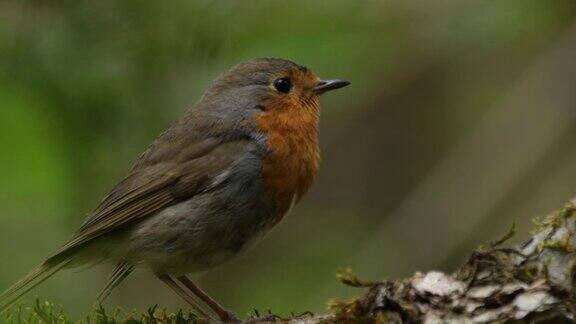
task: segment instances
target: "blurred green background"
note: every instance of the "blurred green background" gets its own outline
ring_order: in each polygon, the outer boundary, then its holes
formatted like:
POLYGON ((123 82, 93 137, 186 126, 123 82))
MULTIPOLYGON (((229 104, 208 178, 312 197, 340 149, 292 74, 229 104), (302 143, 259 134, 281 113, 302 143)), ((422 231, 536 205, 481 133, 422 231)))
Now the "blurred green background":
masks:
MULTIPOLYGON (((473 247, 499 236, 515 221, 521 234, 514 238, 518 242, 527 236, 532 218, 559 207, 576 193, 576 2, 572 0, 472 1, 139 1, 41 1, 1 0, 0 5, 0 289, 6 287, 64 242, 113 185, 125 174, 133 161, 151 140, 197 100, 210 81, 222 71, 243 60, 258 57, 287 57, 314 69, 320 76, 351 79, 353 85, 323 98, 321 134, 323 161, 320 177, 310 194, 272 234, 246 255, 198 278, 200 285, 234 311, 244 315, 254 308, 282 313, 324 310, 328 298, 347 298, 360 292, 337 283, 334 275, 339 267, 350 267, 361 277, 371 279, 410 275, 414 270, 449 270, 464 260, 473 247)), ((88 312, 111 267, 101 266, 86 271, 61 273, 30 294, 62 304, 76 317, 88 312)), ((112 294, 107 307, 143 308, 155 304, 175 309, 186 305, 144 270, 133 275, 112 294)))

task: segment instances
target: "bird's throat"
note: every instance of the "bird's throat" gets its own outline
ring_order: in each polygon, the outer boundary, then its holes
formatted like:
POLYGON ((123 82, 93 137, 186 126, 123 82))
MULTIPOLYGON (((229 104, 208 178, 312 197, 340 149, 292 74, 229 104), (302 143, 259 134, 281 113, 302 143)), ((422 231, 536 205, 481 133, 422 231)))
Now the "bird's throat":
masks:
POLYGON ((317 136, 318 130, 318 114, 312 112, 308 114, 304 113, 294 114, 286 110, 271 114, 264 114, 257 118, 258 127, 266 136, 266 143, 269 153, 263 157, 262 175, 267 189, 275 201, 277 207, 279 220, 289 209, 293 201, 298 202, 307 191, 313 182, 319 169, 320 155, 317 136))

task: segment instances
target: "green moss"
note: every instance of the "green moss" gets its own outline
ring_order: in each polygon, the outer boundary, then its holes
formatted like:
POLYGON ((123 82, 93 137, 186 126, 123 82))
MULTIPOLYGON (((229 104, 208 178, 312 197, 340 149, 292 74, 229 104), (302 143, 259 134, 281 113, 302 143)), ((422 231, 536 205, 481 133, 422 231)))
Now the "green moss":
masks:
POLYGON ((511 238, 516 234, 516 225, 514 222, 508 232, 498 239, 497 240, 490 243, 491 248, 493 248, 497 247, 501 245, 507 241, 511 238))
MULTIPOLYGON (((555 229, 559 227, 568 220, 575 221, 570 219, 573 218, 574 214, 576 210, 576 206, 571 202, 567 204, 562 209, 552 213, 547 216, 542 220, 536 222, 537 232, 551 228, 555 229)), ((568 237, 564 238, 559 240, 553 240, 549 238, 543 240, 539 247, 539 251, 542 251, 544 249, 551 249, 567 253, 571 253, 576 252, 568 237)))
POLYGON ((367 281, 361 280, 354 274, 350 268, 346 268, 342 269, 339 269, 339 270, 336 275, 337 279, 343 283, 343 284, 354 287, 371 287, 379 283, 380 282, 371 281, 367 281))
POLYGON ((526 282, 531 282, 535 280, 540 277, 540 272, 537 266, 527 266, 526 267, 522 267, 521 270, 522 271, 520 274, 519 279, 526 282))
POLYGON ((557 212, 554 212, 542 218, 543 217, 537 217, 533 219, 533 223, 534 223, 536 227, 532 232, 532 234, 535 234, 549 227, 557 227, 561 225, 562 219, 559 217, 557 212))
POLYGON ((78 321, 72 321, 61 307, 48 302, 42 302, 36 300, 35 305, 31 307, 18 306, 0 317, 0 323, 19 324, 45 323, 56 324, 70 324, 75 323, 98 324, 115 324, 119 323, 134 324, 154 324, 158 323, 169 324, 197 323, 197 318, 193 313, 180 311, 176 313, 171 313, 164 310, 158 310, 156 306, 150 308, 145 312, 140 313, 134 312, 127 312, 121 309, 117 309, 113 314, 107 314, 104 308, 100 307, 93 310, 89 315, 78 321))
POLYGON ((562 225, 562 223, 571 218, 573 218, 574 214, 576 211, 576 206, 571 202, 569 202, 561 209, 553 212, 549 214, 542 218, 538 217, 534 218, 533 222, 535 225, 535 229, 530 233, 533 235, 550 228, 556 228, 562 225))
POLYGON ((334 300, 330 301, 328 304, 329 309, 334 313, 335 317, 335 321, 338 323, 364 323, 369 322, 370 318, 367 317, 367 313, 362 305, 361 301, 358 299, 351 299, 346 301, 334 300))
POLYGON ((541 247, 543 249, 545 248, 552 249, 567 253, 571 253, 575 252, 574 247, 572 246, 568 237, 563 238, 565 239, 557 240, 553 240, 549 239, 542 242, 541 247))
POLYGON ((576 211, 576 204, 575 206, 572 202, 568 202, 564 207, 559 213, 562 218, 567 219, 573 216, 575 211, 576 211))
POLYGON ((370 298, 372 289, 384 283, 380 281, 365 281, 358 278, 349 268, 348 268, 338 270, 337 277, 343 284, 354 287, 371 288, 369 292, 365 296, 344 301, 338 300, 333 300, 328 303, 328 306, 334 315, 334 321, 337 323, 384 323, 393 322, 387 318, 388 314, 385 312, 378 312, 374 315, 370 310, 370 306, 373 302, 370 298))

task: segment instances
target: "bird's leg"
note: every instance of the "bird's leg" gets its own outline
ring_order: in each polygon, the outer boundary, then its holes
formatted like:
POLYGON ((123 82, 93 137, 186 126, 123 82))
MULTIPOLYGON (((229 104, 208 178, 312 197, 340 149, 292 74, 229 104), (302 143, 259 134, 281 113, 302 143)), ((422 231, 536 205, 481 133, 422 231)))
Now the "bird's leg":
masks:
POLYGON ((203 310, 201 308, 198 304, 194 297, 190 295, 180 286, 178 284, 172 277, 166 274, 156 274, 156 276, 168 286, 182 298, 199 314, 210 321, 214 321, 214 319, 210 316, 203 310))
POLYGON ((177 279, 200 299, 216 313, 219 317, 221 321, 226 322, 241 322, 233 313, 229 311, 224 308, 216 301, 206 294, 203 290, 193 283, 190 279, 185 276, 181 276, 177 278, 177 279))

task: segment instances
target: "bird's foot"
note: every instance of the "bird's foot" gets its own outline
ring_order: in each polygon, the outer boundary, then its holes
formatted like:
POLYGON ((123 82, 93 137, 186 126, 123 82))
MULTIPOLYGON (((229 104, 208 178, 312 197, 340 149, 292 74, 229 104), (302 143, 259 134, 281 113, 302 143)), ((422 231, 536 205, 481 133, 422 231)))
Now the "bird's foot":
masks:
POLYGON ((314 316, 313 312, 307 311, 297 315, 292 312, 290 317, 285 318, 275 314, 273 314, 271 310, 267 310, 267 314, 262 315, 254 308, 254 314, 247 320, 242 323, 247 324, 273 323, 284 322, 290 322, 294 320, 304 320, 308 317, 314 316))
POLYGON ((246 324, 253 324, 270 323, 274 323, 286 321, 280 316, 272 313, 272 312, 269 308, 266 313, 267 314, 260 314, 260 312, 256 309, 254 309, 254 315, 250 316, 250 318, 243 323, 246 324))
POLYGON ((220 319, 223 323, 241 323, 242 321, 233 313, 229 311, 223 309, 217 313, 220 319))
POLYGON ((271 323, 276 323, 284 320, 280 317, 280 316, 272 314, 269 314, 257 317, 253 317, 246 321, 245 324, 252 324, 271 323))

